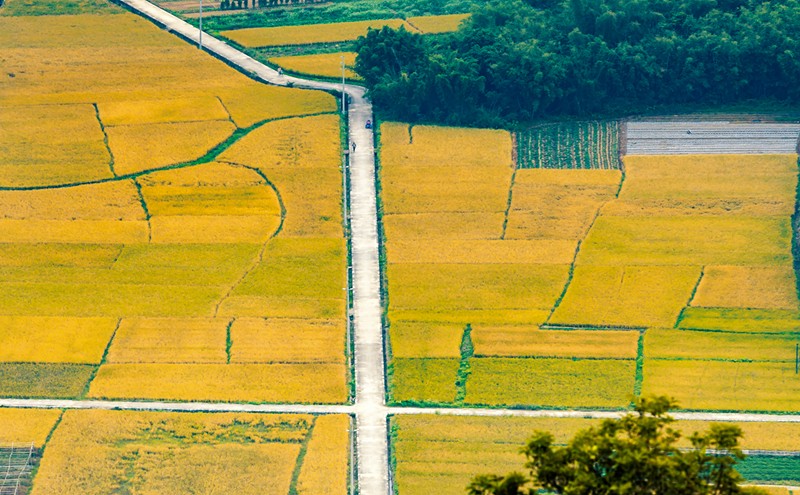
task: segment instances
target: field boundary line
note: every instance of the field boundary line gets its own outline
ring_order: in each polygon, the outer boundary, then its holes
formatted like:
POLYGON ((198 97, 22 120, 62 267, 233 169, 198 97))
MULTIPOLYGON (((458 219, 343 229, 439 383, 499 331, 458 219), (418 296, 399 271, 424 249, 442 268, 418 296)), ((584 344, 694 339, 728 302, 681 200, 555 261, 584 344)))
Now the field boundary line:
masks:
POLYGON ((103 139, 104 145, 109 155, 109 168, 113 177, 118 177, 114 167, 115 163, 115 158, 112 150, 109 144, 109 138, 104 124, 101 118, 98 103, 94 102, 92 105, 95 111, 96 118, 104 137, 103 139))
POLYGON ((625 173, 621 174, 619 187, 614 197, 610 198, 599 206, 595 212, 594 216, 581 237, 577 242, 573 258, 569 268, 567 280, 561 292, 551 310, 547 318, 544 322, 545 325, 549 325, 551 319, 563 300, 572 282, 579 254, 582 246, 584 242, 588 237, 601 213, 602 209, 607 205, 618 198, 625 181, 625 173))
POLYGON ((148 243, 152 243, 152 228, 151 215, 147 204, 143 194, 142 187, 137 176, 131 179, 137 191, 139 201, 145 214, 145 218, 147 222, 148 230, 148 243))
POLYGON ((241 128, 236 123, 233 118, 233 117, 228 108, 225 104, 219 95, 215 96, 226 113, 228 117, 228 121, 230 121, 237 129, 241 128))
MULTIPOLYGON (((513 200, 513 191, 517 174, 519 167, 515 156, 512 155, 512 161, 513 171, 511 176, 506 206, 500 239, 505 240, 509 218, 513 200)), ((512 154, 515 154, 516 138, 512 145, 512 154)))
POLYGON ((233 343, 232 339, 231 330, 232 326, 237 318, 232 317, 226 326, 226 364, 231 364, 231 351, 233 343))
POLYGON ((290 484, 288 491, 288 495, 298 495, 297 486, 300 475, 303 467, 303 463, 312 437, 314 428, 317 420, 317 416, 313 416, 309 427, 302 441, 295 463, 292 473, 290 484))
POLYGON ((471 338, 472 328, 470 324, 466 324, 463 331, 460 347, 460 361, 455 382, 456 386, 456 391, 454 403, 458 405, 463 405, 466 398, 467 390, 467 382, 471 374, 470 359, 475 355, 474 350, 474 344, 471 338))
MULTIPOLYGON (((245 278, 263 263, 266 250, 271 241, 277 237, 282 230, 285 220, 287 212, 281 193, 275 184, 258 168, 236 162, 228 161, 219 161, 219 163, 224 163, 236 167, 248 169, 254 172, 258 175, 265 181, 265 185, 273 190, 276 195, 280 208, 280 223, 276 229, 262 245, 257 255, 241 276, 235 281, 224 295, 217 303, 214 310, 213 316, 217 317, 222 304, 231 296, 233 292, 245 279, 245 278)), ((228 355, 228 362, 230 362, 230 355, 228 355)))
POLYGON ((88 395, 91 385, 99 372, 100 368, 106 363, 108 354, 118 331, 124 318, 118 318, 116 325, 103 352, 100 362, 96 366, 85 386, 81 394, 81 398, 85 399, 88 395))
POLYGON ((677 328, 678 324, 679 324, 681 315, 684 309, 690 308, 692 307, 692 303, 696 296, 696 294, 705 274, 705 266, 701 266, 699 275, 697 280, 690 293, 688 300, 686 304, 679 314, 673 327, 673 328, 677 328))
POLYGON ((258 128, 265 124, 289 119, 310 117, 324 115, 331 115, 335 112, 327 111, 265 119, 245 128, 238 128, 227 138, 207 151, 204 155, 196 159, 162 166, 135 172, 110 177, 59 184, 32 186, 8 186, 0 185, 0 191, 30 191, 54 189, 65 189, 75 187, 100 184, 128 180, 164 171, 177 170, 207 164, 213 162, 229 148, 258 128))
POLYGON ((633 393, 634 401, 630 402, 633 407, 635 399, 640 398, 642 389, 644 376, 643 377, 644 365, 644 340, 647 329, 645 329, 640 331, 637 341, 637 350, 634 382, 633 393))

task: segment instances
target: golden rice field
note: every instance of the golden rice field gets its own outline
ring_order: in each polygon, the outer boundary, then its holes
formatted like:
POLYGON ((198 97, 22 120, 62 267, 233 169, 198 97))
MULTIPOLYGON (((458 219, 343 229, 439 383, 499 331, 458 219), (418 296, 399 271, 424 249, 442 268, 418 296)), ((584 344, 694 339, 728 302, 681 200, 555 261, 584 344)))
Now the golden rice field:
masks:
POLYGON ((644 358, 741 360, 792 362, 795 358, 793 344, 797 340, 798 334, 787 333, 781 334, 761 334, 697 331, 673 329, 647 329, 644 338, 644 358))
POLYGON ((581 246, 571 284, 553 316, 552 322, 627 326, 674 326, 685 305, 726 308, 796 309, 798 305, 795 276, 792 265, 790 215, 793 210, 795 185, 797 180, 796 156, 712 156, 632 157, 626 160, 626 177, 618 198, 603 209, 581 246), (706 201, 726 201, 730 208, 708 210, 706 201), (624 290, 628 282, 633 290, 624 290))
POLYGON ((639 337, 638 332, 610 330, 606 331, 576 330, 572 331, 544 330, 529 326, 491 326, 475 325, 471 335, 477 357, 574 357, 579 358, 583 357, 633 359, 637 357, 637 345, 639 337))
MULTIPOLYGON (((411 17, 406 20, 400 19, 392 19, 289 26, 248 28, 224 31, 219 34, 245 47, 252 48, 270 46, 317 44, 354 40, 360 36, 364 36, 371 29, 380 29, 385 26, 394 29, 403 29, 424 34, 435 34, 456 31, 460 23, 467 18, 470 14, 453 14, 447 15, 411 17)), ((303 57, 282 57, 285 63, 288 58, 290 64, 298 64, 295 68, 285 65, 273 58, 275 63, 290 70, 316 75, 341 76, 340 65, 335 65, 336 71, 331 64, 339 64, 339 54, 328 55, 314 55, 303 57), (318 73, 317 70, 324 70, 326 73, 318 73), (328 59, 333 58, 333 63, 328 59)))
POLYGON ((233 71, 216 59, 204 56, 182 41, 155 28, 146 21, 130 14, 111 17, 92 15, 0 17, 0 39, 4 47, 4 70, 13 75, 4 82, 0 100, 0 125, 11 130, 0 135, 0 184, 4 186, 31 186, 60 184, 113 177, 114 173, 122 174, 198 158, 231 135, 236 128, 245 128, 261 121, 289 116, 332 111, 337 104, 328 94, 260 85, 233 71), (109 23, 123 35, 108 39, 109 23))
MULTIPOLYGON (((550 431, 557 444, 564 444, 579 431, 598 424, 597 420, 578 418, 521 418, 509 417, 497 418, 421 415, 400 415, 392 417, 392 448, 396 460, 395 481, 400 495, 421 495, 431 493, 446 495, 461 495, 473 477, 478 474, 502 474, 522 470, 526 459, 518 452, 535 430, 550 431)), ((741 444, 747 449, 780 450, 797 450, 797 444, 791 440, 800 435, 800 424, 775 423, 736 423, 745 433, 741 444)), ((677 421, 674 426, 682 432, 681 445, 689 447, 687 438, 695 431, 707 431, 711 423, 698 421, 677 421)), ((785 491, 777 493, 789 494, 785 491)))
MULTIPOLYGON (((567 282, 576 247, 600 207, 617 194, 620 178, 619 171, 592 171, 583 175, 545 170, 515 170, 511 161, 510 136, 502 131, 428 127, 391 123, 382 125, 381 183, 389 294, 389 331, 393 360, 392 396, 396 401, 449 402, 464 400, 468 404, 557 404, 560 400, 530 393, 537 384, 502 385, 504 398, 490 392, 504 372, 524 374, 539 366, 578 388, 582 387, 580 373, 554 357, 615 358, 621 354, 631 361, 636 357, 637 334, 614 335, 617 340, 606 347, 587 345, 582 351, 563 343, 578 341, 561 333, 550 333, 554 341, 537 349, 522 343, 546 321, 567 282), (456 385, 458 368, 465 358, 461 347, 463 328, 472 324, 475 358, 467 358, 471 372, 466 385, 456 385), (543 360, 519 359, 533 356, 547 358, 543 360), (572 227, 552 229, 553 224, 572 227), (623 348, 610 349, 624 341, 623 348)), ((627 370, 621 380, 629 385, 608 384, 595 389, 615 396, 602 405, 625 406, 633 389, 634 369, 623 362, 627 370)), ((601 367, 617 362, 591 361, 601 367)))
POLYGON ((345 77, 349 80, 361 80, 361 78, 353 69, 355 63, 356 53, 352 52, 336 52, 334 53, 329 53, 305 55, 287 56, 270 58, 269 62, 291 72, 316 76, 320 76, 340 79, 342 76, 342 61, 345 65, 345 77))
POLYGON ((55 409, 25 409, 3 408, 0 412, 0 443, 7 444, 23 439, 27 442, 32 442, 36 448, 43 448, 47 438, 56 425, 63 411, 55 409))
MULTIPOLYGON (((168 413, 90 410, 86 411, 67 411, 46 447, 31 494, 61 494, 112 493, 128 490, 138 493, 216 493, 236 487, 237 492, 245 494, 282 493, 303 493, 300 488, 313 489, 315 493, 345 494, 348 481, 347 451, 349 443, 349 416, 330 416, 211 413, 168 413)), ((52 411, 57 418, 61 411, 52 411)), ((33 411, 35 417, 43 411, 33 411)))
POLYGON ((448 15, 422 16, 409 17, 405 21, 415 29, 425 34, 435 34, 456 31, 461 23, 465 20, 470 17, 470 14, 452 14, 448 15))
MULTIPOLYGON (((38 397, 342 403, 349 397, 345 342, 345 243, 342 226, 339 119, 334 98, 328 94, 260 85, 134 15, 0 16, 0 40, 4 47, 4 68, 16 75, 4 82, 0 98, 0 125, 14 131, 0 134, 0 186, 27 186, 41 189, 0 191, 0 397, 38 397), (47 186, 97 182, 57 188, 47 186)), ((95 8, 82 0, 61 7, 80 10, 95 8)))
POLYGON ((386 262, 393 401, 479 405, 625 408, 639 391, 676 395, 685 408, 736 409, 737 394, 723 390, 726 378, 705 382, 700 378, 716 366, 728 367, 738 380, 770 381, 750 408, 760 410, 795 410, 789 401, 800 397, 785 377, 800 330, 796 278, 792 265, 790 216, 794 210, 797 156, 724 156, 634 157, 626 161, 625 176, 619 170, 551 170, 506 168, 508 149, 503 132, 387 123, 381 127, 381 185, 386 262), (678 380, 668 380, 671 366, 683 367, 678 380), (471 325, 470 340, 465 348, 464 327, 471 325))
POLYGON ((689 266, 613 266, 577 265, 565 296, 551 318, 551 323, 630 327, 671 326, 677 319, 681 310, 689 300, 700 275, 700 268, 689 266))
POLYGON ((320 43, 327 43, 352 40, 366 34, 369 29, 380 29, 385 26, 397 29, 401 27, 411 30, 403 19, 387 19, 383 20, 347 22, 293 26, 249 28, 225 31, 219 34, 245 47, 250 48, 269 46, 298 45, 320 43))
POLYGON ((407 401, 417 403, 446 403, 455 401, 457 390, 455 384, 459 367, 459 359, 448 359, 394 358, 391 365, 392 395, 394 401, 402 403, 407 401))
POLYGON ((466 404, 527 406, 540 405, 549 407, 622 408, 627 406, 634 392, 635 364, 633 359, 524 358, 523 358, 477 358, 470 361, 472 373, 466 385, 466 404))
POLYGON ((677 324, 677 328, 688 329, 720 330, 727 332, 744 332, 773 333, 796 332, 800 331, 800 311, 794 310, 770 310, 735 308, 702 308, 690 307, 683 312, 677 324))
POLYGON ((800 402, 796 399, 800 394, 800 384, 797 379, 794 360, 781 362, 765 361, 742 362, 699 360, 670 360, 646 359, 644 365, 643 394, 669 395, 677 399, 684 409, 708 409, 800 412, 800 402))

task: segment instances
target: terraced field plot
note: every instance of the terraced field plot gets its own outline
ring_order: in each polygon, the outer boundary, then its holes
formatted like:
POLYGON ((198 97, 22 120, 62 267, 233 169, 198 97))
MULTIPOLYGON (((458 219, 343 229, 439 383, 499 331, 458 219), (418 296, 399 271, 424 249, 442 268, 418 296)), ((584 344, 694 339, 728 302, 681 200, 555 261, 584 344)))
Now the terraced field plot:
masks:
MULTIPOLYGON (((580 430, 599 424, 597 420, 577 418, 564 419, 546 418, 500 418, 409 415, 392 417, 392 446, 396 464, 395 478, 399 495, 420 495, 430 493, 449 495, 463 494, 471 479, 478 474, 502 474, 521 470, 526 459, 518 452, 535 430, 549 431, 554 435, 556 444, 564 444, 580 430)), ((749 450, 781 450, 796 451, 797 445, 792 441, 800 432, 798 425, 789 423, 735 423, 744 431, 743 448, 749 450)), ((797 484, 800 478, 797 470, 791 470, 796 464, 798 457, 752 456, 741 465, 741 470, 752 482, 797 484)), ((683 433, 682 445, 688 447, 688 438, 692 432, 708 430, 710 423, 698 421, 678 421, 674 426, 683 433)), ((790 495, 788 491, 775 488, 775 493, 790 495)))
POLYGON ((119 398, 261 402, 345 402, 348 396, 345 339, 345 242, 342 228, 339 117, 330 113, 337 106, 329 94, 258 85, 133 15, 69 15, 40 17, 0 17, 6 67, 14 73, 0 92, 0 120, 15 131, 0 134, 0 233, 0 272, 2 276, 0 354, 0 397, 119 398), (287 339, 299 344, 292 347, 278 345, 287 339))

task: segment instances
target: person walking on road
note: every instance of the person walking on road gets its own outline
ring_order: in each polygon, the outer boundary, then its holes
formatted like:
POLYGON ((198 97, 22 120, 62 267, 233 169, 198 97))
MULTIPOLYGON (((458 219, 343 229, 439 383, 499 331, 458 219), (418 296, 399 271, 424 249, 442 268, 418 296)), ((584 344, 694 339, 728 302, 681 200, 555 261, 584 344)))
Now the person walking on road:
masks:
POLYGON ((356 143, 355 141, 351 141, 351 147, 353 152, 357 151, 356 150, 356 143))

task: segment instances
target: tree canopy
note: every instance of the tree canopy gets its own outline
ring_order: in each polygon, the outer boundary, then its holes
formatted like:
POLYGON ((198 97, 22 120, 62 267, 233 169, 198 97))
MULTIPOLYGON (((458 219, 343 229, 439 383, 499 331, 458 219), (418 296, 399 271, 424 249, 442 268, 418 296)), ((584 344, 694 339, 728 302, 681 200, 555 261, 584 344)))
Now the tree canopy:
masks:
POLYGON ((373 30, 356 42, 356 69, 363 77, 376 106, 390 118, 412 121, 422 120, 465 125, 498 125, 556 115, 580 115, 618 111, 633 112, 658 104, 718 104, 765 98, 786 101, 800 100, 800 30, 800 0, 488 0, 453 34, 424 37, 414 33, 389 29, 373 30))
POLYGON ((693 448, 681 450, 677 444, 682 435, 670 425, 675 421, 667 412, 675 403, 664 397, 637 399, 634 412, 617 419, 604 420, 599 426, 580 431, 565 447, 555 446, 553 434, 537 431, 522 450, 527 459, 525 466, 530 475, 515 472, 505 475, 481 475, 476 477, 468 488, 469 495, 532 495, 543 489, 550 493, 569 495, 713 495, 760 494, 760 490, 739 487, 742 478, 735 469, 735 463, 745 457, 738 443, 743 431, 735 425, 714 424, 703 434, 695 433, 689 439, 693 448))

